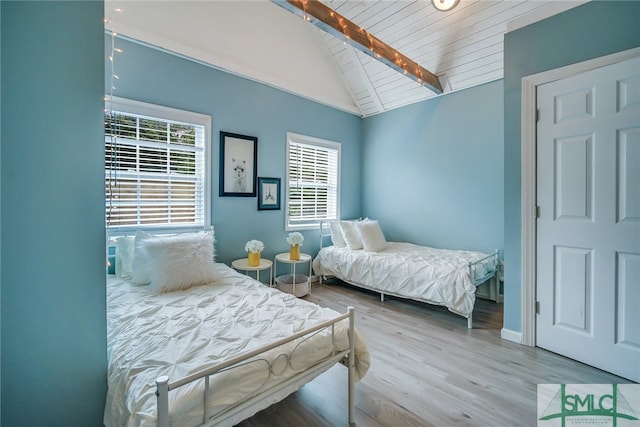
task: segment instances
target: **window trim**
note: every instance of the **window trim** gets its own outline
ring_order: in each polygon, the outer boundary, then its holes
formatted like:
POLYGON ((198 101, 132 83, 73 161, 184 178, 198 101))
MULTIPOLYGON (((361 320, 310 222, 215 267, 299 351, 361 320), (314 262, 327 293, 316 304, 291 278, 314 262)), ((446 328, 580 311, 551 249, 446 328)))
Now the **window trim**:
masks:
MULTIPOLYGON (((188 123, 204 127, 204 163, 203 196, 204 222, 203 226, 195 225, 141 225, 128 227, 108 228, 105 221, 105 226, 110 236, 119 236, 128 235, 137 230, 158 231, 166 233, 197 231, 211 226, 211 131, 212 121, 211 116, 204 114, 119 97, 105 95, 105 112, 116 111, 166 120, 188 123)), ((108 136, 105 133, 105 141, 108 136)), ((105 166, 105 174, 108 170, 105 166)))
POLYGON ((342 144, 338 142, 328 140, 290 132, 287 132, 286 137, 285 168, 285 231, 318 229, 320 225, 320 220, 311 224, 293 225, 290 223, 289 210, 290 201, 289 197, 290 189, 289 175, 290 171, 290 148, 292 141, 295 142, 335 150, 337 151, 336 172, 336 209, 335 214, 336 218, 327 218, 330 219, 338 219, 340 215, 341 181, 341 152, 342 144))

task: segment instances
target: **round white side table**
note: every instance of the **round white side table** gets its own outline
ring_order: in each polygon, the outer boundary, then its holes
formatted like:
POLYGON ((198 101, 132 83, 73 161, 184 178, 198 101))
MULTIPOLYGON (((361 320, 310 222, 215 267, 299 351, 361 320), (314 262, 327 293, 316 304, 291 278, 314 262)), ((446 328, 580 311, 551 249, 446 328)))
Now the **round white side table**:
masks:
POLYGON ((308 263, 309 275, 308 279, 309 281, 309 293, 311 293, 311 286, 310 282, 312 271, 312 257, 308 254, 300 253, 300 260, 291 260, 289 252, 277 254, 274 259, 274 275, 277 274, 277 266, 278 262, 292 265, 291 266, 291 273, 293 277, 292 293, 296 294, 295 288, 296 266, 297 264, 308 263))
POLYGON ((269 286, 273 286, 273 262, 267 259, 261 258, 259 266, 248 266, 248 257, 232 260, 232 267, 237 270, 244 271, 247 276, 249 272, 254 271, 256 272, 256 280, 260 281, 260 271, 264 270, 269 269, 269 286))

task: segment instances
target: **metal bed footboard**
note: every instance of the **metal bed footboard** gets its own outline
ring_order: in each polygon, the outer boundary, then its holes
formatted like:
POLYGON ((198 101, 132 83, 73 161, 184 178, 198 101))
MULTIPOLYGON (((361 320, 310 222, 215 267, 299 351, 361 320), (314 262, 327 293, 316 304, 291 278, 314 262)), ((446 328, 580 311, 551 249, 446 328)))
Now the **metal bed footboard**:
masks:
POLYGON ((499 288, 500 284, 499 275, 499 271, 501 263, 498 250, 489 255, 476 261, 469 263, 468 265, 470 280, 476 287, 490 280, 493 280, 495 298, 493 299, 497 304, 499 301, 499 288))
POLYGON ((199 379, 204 379, 203 407, 204 409, 202 425, 208 426, 219 425, 229 421, 236 415, 253 406, 256 412, 271 405, 265 402, 265 398, 282 390, 295 391, 299 386, 301 380, 307 382, 337 363, 343 363, 348 369, 348 418, 350 426, 354 424, 355 342, 355 309, 350 306, 344 314, 252 351, 244 353, 226 361, 177 380, 170 382, 168 376, 162 376, 156 379, 157 413, 157 426, 162 427, 169 427, 170 423, 169 406, 169 392, 199 379), (219 414, 212 415, 207 404, 212 392, 210 385, 210 376, 233 368, 242 366, 251 359, 273 349, 298 339, 310 337, 327 328, 331 328, 331 337, 333 345, 333 350, 329 356, 317 362, 313 366, 295 374, 284 381, 262 390, 256 395, 231 407, 219 414), (336 345, 335 324, 345 319, 349 320, 348 331, 349 347, 345 350, 336 351, 336 345))
POLYGON ((328 221, 324 220, 320 220, 319 233, 319 237, 320 237, 319 241, 320 251, 324 246, 324 238, 332 236, 331 235, 330 224, 328 221))
POLYGON ((499 251, 497 250, 489 255, 476 261, 468 263, 470 278, 473 284, 477 286, 492 278, 497 274, 500 264, 499 251))
MULTIPOLYGON (((495 302, 499 303, 499 290, 500 284, 498 271, 499 273, 500 264, 499 251, 495 250, 492 254, 468 264, 469 273, 471 282, 477 287, 489 280, 493 281, 494 288, 495 302)), ((468 328, 472 329, 472 318, 473 314, 471 313, 468 318, 468 328)))
MULTIPOLYGON (((324 239, 331 236, 330 222, 321 219, 319 229, 319 250, 322 250, 324 246, 324 239)), ((325 277, 317 271, 318 279, 318 284, 322 284, 325 277)))

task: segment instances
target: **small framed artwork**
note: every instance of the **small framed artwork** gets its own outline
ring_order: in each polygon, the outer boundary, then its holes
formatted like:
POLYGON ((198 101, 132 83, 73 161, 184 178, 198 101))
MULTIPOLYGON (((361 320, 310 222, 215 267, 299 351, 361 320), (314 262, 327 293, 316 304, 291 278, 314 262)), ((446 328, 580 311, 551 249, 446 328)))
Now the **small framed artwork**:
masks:
POLYGON ((220 133, 220 177, 219 190, 220 196, 249 197, 256 197, 257 158, 257 145, 258 141, 257 137, 248 136, 222 131, 220 133))
POLYGON ((280 197, 280 178, 272 178, 258 177, 258 210, 279 210, 281 206, 280 197))

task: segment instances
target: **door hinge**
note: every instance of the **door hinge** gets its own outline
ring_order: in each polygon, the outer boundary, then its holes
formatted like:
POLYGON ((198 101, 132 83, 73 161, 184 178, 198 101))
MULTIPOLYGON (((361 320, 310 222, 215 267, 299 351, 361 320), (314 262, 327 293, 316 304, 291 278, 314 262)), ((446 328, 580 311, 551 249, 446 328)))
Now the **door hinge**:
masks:
POLYGON ((539 315, 540 313, 540 303, 539 301, 535 301, 535 314, 539 315))
POLYGON ((540 217, 540 206, 536 205, 534 209, 534 214, 536 219, 540 217))
POLYGON ((540 119, 540 109, 536 109, 535 114, 535 122, 538 122, 540 119))

